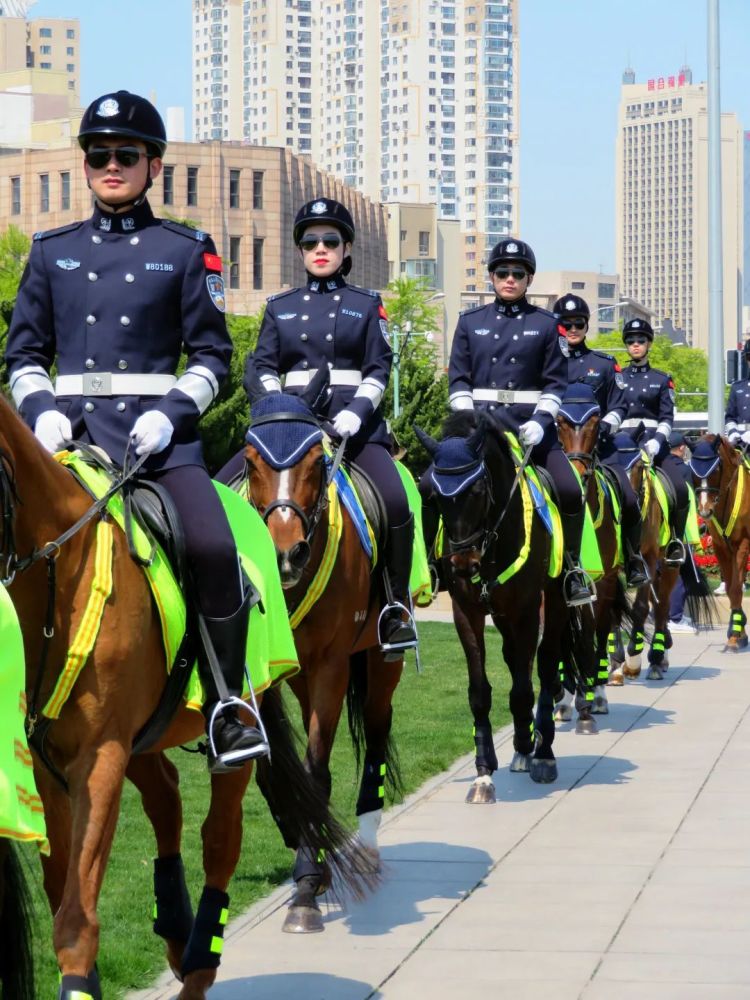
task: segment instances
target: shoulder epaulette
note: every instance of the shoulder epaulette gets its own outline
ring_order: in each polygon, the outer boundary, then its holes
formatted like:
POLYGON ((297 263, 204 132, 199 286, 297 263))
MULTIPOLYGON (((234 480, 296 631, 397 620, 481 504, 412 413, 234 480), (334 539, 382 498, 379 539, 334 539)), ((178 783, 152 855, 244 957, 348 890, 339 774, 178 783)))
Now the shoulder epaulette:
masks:
POLYGON ((187 238, 201 242, 205 242, 209 239, 209 234, 202 230, 194 228, 172 220, 161 219, 162 226, 187 238))
POLYGON ((277 300, 287 296, 299 290, 298 288, 291 288, 286 290, 276 293, 267 297, 266 302, 269 303, 277 300))
POLYGON ((350 284, 346 284, 348 289, 368 296, 376 299, 380 297, 380 293, 378 291, 350 284))
POLYGON ((651 372, 659 375, 669 380, 672 380, 672 376, 668 373, 663 370, 651 367, 651 372))
POLYGON ((612 361, 616 361, 615 357, 604 352, 596 349, 591 349, 593 353, 607 360, 612 361))
POLYGON ((463 310, 458 314, 461 316, 465 316, 485 308, 487 304, 480 304, 463 310))
POLYGON ((49 230, 36 232, 33 236, 34 241, 44 240, 68 232, 73 231, 79 228, 84 224, 83 221, 78 221, 64 226, 49 230))
POLYGON ((557 323, 559 321, 559 317, 549 310, 537 305, 529 304, 532 310, 539 314, 544 315, 552 319, 557 323))

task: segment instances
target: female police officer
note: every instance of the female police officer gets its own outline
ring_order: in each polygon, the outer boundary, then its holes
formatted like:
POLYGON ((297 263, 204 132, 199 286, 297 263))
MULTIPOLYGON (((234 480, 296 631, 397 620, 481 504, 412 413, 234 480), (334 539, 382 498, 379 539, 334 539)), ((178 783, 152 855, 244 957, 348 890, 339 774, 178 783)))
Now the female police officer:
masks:
MULTIPOLYGON (((83 113, 78 140, 85 154, 84 171, 96 203, 91 219, 35 235, 8 333, 7 358, 11 388, 17 407, 44 447, 53 453, 75 439, 101 446, 115 462, 122 460, 130 441, 138 455, 149 455, 141 473, 167 489, 180 515, 199 605, 229 693, 238 697, 242 693, 251 594, 244 592, 234 541, 225 515, 204 464, 196 425, 227 373, 232 347, 225 325, 221 264, 209 235, 153 216, 145 195, 160 171, 167 138, 161 116, 149 101, 123 90, 100 97, 83 113), (178 380, 175 375, 182 348, 187 352, 187 370, 178 380), (58 375, 53 385, 48 373, 56 360, 58 375)), ((257 728, 242 725, 232 704, 223 706, 205 654, 198 658, 207 699, 204 708, 210 745, 209 768, 219 772, 268 751, 257 728)))
POLYGON ((555 419, 568 382, 566 361, 560 349, 556 318, 550 313, 531 305, 525 296, 536 269, 535 255, 529 245, 518 239, 503 239, 491 250, 488 267, 496 297, 493 303, 464 311, 459 320, 452 346, 449 369, 450 406, 454 409, 472 408, 478 403, 491 409, 501 408, 525 447, 533 446, 532 460, 551 474, 558 492, 568 567, 564 583, 566 601, 570 607, 590 602, 593 597, 590 581, 580 566, 580 547, 583 527, 584 507, 581 486, 558 441, 555 419))
POLYGON ((306 286, 275 295, 268 302, 252 363, 269 391, 281 389, 280 376, 285 376, 284 391, 303 391, 321 363, 329 365, 331 391, 320 406, 318 416, 332 421, 336 433, 350 438, 345 455, 363 468, 379 488, 388 514, 389 534, 385 550, 387 606, 380 623, 381 646, 387 658, 397 659, 405 649, 417 645, 413 623, 402 620, 402 607, 407 605, 413 542, 413 521, 402 482, 389 452, 390 439, 380 407, 390 373, 392 359, 385 312, 379 294, 347 284, 345 278, 352 266, 351 250, 355 235, 352 216, 342 203, 319 197, 301 207, 295 218, 293 236, 307 274, 306 286))
POLYGON ((671 454, 668 444, 674 417, 674 383, 668 373, 649 367, 648 354, 655 335, 647 320, 634 319, 624 323, 623 339, 632 363, 623 370, 627 412, 621 426, 623 431, 631 431, 641 426, 645 429, 646 438, 644 447, 654 463, 664 471, 673 486, 676 501, 672 516, 672 534, 665 551, 664 562, 672 566, 680 565, 686 560, 683 539, 689 508, 689 492, 677 458, 671 454))

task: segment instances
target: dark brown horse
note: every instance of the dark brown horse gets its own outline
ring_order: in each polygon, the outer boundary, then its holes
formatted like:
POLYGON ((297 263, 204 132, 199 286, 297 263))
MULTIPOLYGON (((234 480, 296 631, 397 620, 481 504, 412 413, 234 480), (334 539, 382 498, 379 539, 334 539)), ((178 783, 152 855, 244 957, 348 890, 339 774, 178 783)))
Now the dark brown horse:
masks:
MULTIPOLYGON (((301 669, 289 682, 300 703, 307 740, 307 767, 327 799, 331 789, 330 756, 345 701, 358 764, 363 764, 357 807, 359 838, 375 869, 379 866, 377 835, 387 782, 396 790, 400 785, 397 763, 391 741, 392 699, 402 673, 403 657, 388 663, 379 649, 377 626, 381 603, 378 578, 347 507, 340 502, 323 446, 323 434, 309 404, 315 399, 328 372, 324 367, 302 396, 280 393, 268 394, 258 378, 251 385, 252 416, 250 441, 245 448, 246 480, 234 485, 249 498, 267 524, 274 542, 301 669)), ((308 844, 299 848, 294 873, 296 890, 283 930, 302 934, 325 929, 316 898, 327 886, 326 869, 308 844)))
POLYGON ((37 1000, 38 996, 35 986, 32 952, 33 910, 29 883, 26 877, 18 847, 14 840, 0 838, 0 987, 0 995, 9 1000, 37 1000))
MULTIPOLYGON (((160 703, 167 672, 159 618, 143 571, 129 556, 125 534, 104 518, 90 519, 63 544, 58 541, 91 508, 91 499, 70 473, 49 455, 4 400, 0 399, 0 509, 3 515, 0 552, 23 633, 30 709, 46 704, 62 668, 92 592, 92 581, 102 568, 100 542, 105 537, 113 549, 111 597, 106 601, 96 642, 61 711, 47 732, 46 755, 58 778, 34 754, 35 778, 44 804, 51 854, 43 860, 45 890, 54 916, 54 946, 62 976, 61 995, 84 994, 100 1000, 101 992, 95 965, 99 941, 97 904, 117 821, 123 782, 126 775, 137 785, 156 836, 158 858, 155 864, 157 911, 154 929, 165 938, 170 965, 183 979, 182 1000, 201 1000, 215 980, 220 951, 213 943, 222 937, 228 902, 226 890, 238 860, 242 837, 242 799, 251 775, 251 765, 211 778, 211 805, 203 827, 205 884, 194 922, 180 861, 181 809, 178 772, 162 751, 204 735, 201 715, 182 706, 150 753, 132 757, 134 739, 160 703)), ((345 842, 346 834, 330 817, 327 805, 308 778, 291 742, 277 690, 265 693, 262 712, 273 741, 273 768, 264 762, 266 782, 275 813, 285 821, 289 838, 336 852, 345 842)))
POLYGON ((745 456, 732 446, 727 439, 715 434, 707 434, 700 439, 693 450, 690 465, 696 494, 698 513, 709 525, 714 549, 730 605, 730 614, 725 651, 737 652, 749 645, 745 627, 747 619, 742 607, 743 591, 750 551, 750 478, 745 456))

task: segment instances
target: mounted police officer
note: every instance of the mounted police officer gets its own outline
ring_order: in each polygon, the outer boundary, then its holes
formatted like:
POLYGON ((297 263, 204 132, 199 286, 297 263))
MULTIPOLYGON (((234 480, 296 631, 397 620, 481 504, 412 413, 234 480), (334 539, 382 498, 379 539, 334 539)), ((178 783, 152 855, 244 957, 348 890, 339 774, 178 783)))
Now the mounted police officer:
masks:
POLYGON ((591 583, 580 565, 580 549, 585 511, 581 486, 559 443, 555 420, 567 383, 567 363, 560 349, 556 318, 552 314, 529 303, 525 296, 536 269, 535 255, 529 245, 517 239, 503 239, 493 248, 489 256, 488 267, 496 297, 494 302, 465 311, 459 319, 452 346, 449 369, 450 406, 454 409, 471 409, 477 405, 494 410, 501 407, 524 447, 533 447, 532 460, 549 471, 558 493, 568 567, 564 584, 566 601, 571 606, 589 603, 593 597, 591 583))
MULTIPOLYGON (((736 446, 741 443, 747 448, 750 444, 750 378, 739 379, 732 383, 725 412, 725 426, 724 431, 731 444, 736 446)), ((746 366, 750 366, 750 340, 744 342, 743 351, 746 366)))
POLYGON ((668 444, 674 418, 674 384, 670 375, 650 366, 647 357, 655 335, 649 322, 641 319, 632 319, 625 323, 622 336, 632 362, 623 371, 627 412, 621 426, 623 431, 634 431, 639 425, 645 428, 645 443, 641 442, 653 463, 663 471, 672 485, 675 497, 675 504, 672 514, 672 535, 666 547, 664 560, 667 565, 678 566, 685 561, 684 533, 689 509, 689 492, 678 459, 670 453, 668 444))
MULTIPOLYGON (((331 389, 318 407, 318 417, 331 421, 337 435, 348 438, 345 457, 363 468, 377 486, 383 498, 388 521, 384 579, 387 601, 379 626, 381 648, 387 659, 396 659, 417 643, 413 622, 402 620, 402 613, 409 605, 409 581, 415 528, 404 488, 390 453, 391 440, 380 408, 389 378, 392 360, 385 309, 378 293, 348 284, 345 279, 352 266, 351 250, 355 237, 353 218, 343 204, 321 196, 303 205, 294 220, 293 237, 307 275, 307 285, 274 295, 268 301, 252 363, 268 391, 280 391, 283 376, 285 392, 302 393, 321 364, 329 364, 331 389)), ((236 472, 236 458, 219 474, 222 478, 236 472)))
POLYGON ((628 410, 624 392, 625 384, 619 364, 612 356, 588 347, 586 340, 589 327, 590 311, 587 302, 579 296, 569 293, 558 299, 552 308, 558 319, 558 328, 561 338, 561 350, 568 359, 568 383, 584 382, 592 387, 602 415, 599 426, 598 451, 603 464, 609 467, 618 480, 622 502, 622 528, 628 552, 626 571, 628 586, 637 588, 648 582, 649 575, 640 551, 641 515, 637 496, 624 469, 617 461, 611 437, 619 428, 628 410))
MULTIPOLYGON (((166 488, 179 512, 199 607, 229 694, 238 698, 242 694, 251 593, 245 591, 231 529, 204 464, 198 432, 198 419, 215 397, 228 369, 232 348, 225 322, 221 261, 208 234, 153 216, 146 195, 162 166, 167 137, 161 116, 147 99, 120 90, 97 98, 83 114, 78 139, 84 154, 84 172, 96 203, 91 219, 36 234, 20 287, 7 340, 7 361, 12 394, 21 414, 46 450, 57 452, 74 439, 102 447, 114 461, 121 462, 129 446, 147 459, 140 474, 166 488), (182 350, 187 354, 187 368, 180 378, 175 375, 182 350), (53 384, 49 369, 57 362, 57 376, 53 384)), ((207 699, 203 707, 209 739, 209 768, 216 772, 240 765, 268 749, 257 727, 242 724, 234 704, 221 702, 206 653, 198 658, 207 699)))

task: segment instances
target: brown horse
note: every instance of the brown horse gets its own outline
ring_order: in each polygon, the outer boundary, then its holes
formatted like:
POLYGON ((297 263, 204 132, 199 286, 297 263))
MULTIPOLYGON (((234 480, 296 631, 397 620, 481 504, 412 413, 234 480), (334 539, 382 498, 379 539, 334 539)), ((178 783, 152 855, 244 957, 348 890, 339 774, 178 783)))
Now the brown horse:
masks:
MULTIPOLYGON (((234 485, 249 498, 266 523, 274 541, 301 669, 289 682, 300 703, 307 739, 307 766, 326 798, 331 791, 330 756, 345 699, 358 766, 363 743, 364 761, 356 810, 359 820, 359 839, 376 869, 378 865, 377 830, 381 820, 386 782, 400 788, 397 763, 391 741, 392 699, 402 673, 403 658, 388 662, 379 649, 377 625, 381 604, 378 580, 349 511, 337 498, 322 445, 323 432, 309 404, 315 399, 328 373, 324 366, 302 396, 267 392, 258 378, 251 381, 251 441, 245 446, 245 480, 234 485), (268 461, 272 454, 281 455, 281 461, 268 461)), ((303 933, 321 931, 325 928, 316 898, 327 886, 325 867, 306 844, 299 848, 294 873, 296 891, 283 929, 288 932, 303 933)))
MULTIPOLYGON (((124 532, 115 528, 110 539, 113 549, 111 598, 106 601, 96 642, 59 715, 46 732, 45 757, 57 776, 34 755, 35 776, 44 807, 51 852, 43 861, 45 890, 54 916, 54 945, 62 977, 60 997, 85 994, 100 1000, 101 992, 95 965, 99 941, 97 904, 117 821, 124 776, 136 783, 155 832, 158 854, 155 869, 157 912, 154 929, 165 938, 170 965, 183 980, 182 1000, 201 1000, 215 980, 228 901, 226 890, 238 860, 242 836, 242 799, 251 775, 251 765, 212 778, 210 808, 203 827, 205 884, 194 922, 180 859, 181 808, 177 770, 162 752, 203 735, 202 715, 181 706, 150 753, 134 757, 130 752, 137 735, 159 704, 167 674, 160 622, 146 578, 129 554, 124 532)), ((1 555, 24 638, 30 718, 27 729, 33 728, 34 706, 45 705, 58 678, 90 596, 97 567, 99 532, 110 524, 106 518, 91 519, 62 544, 62 536, 89 511, 91 499, 70 473, 50 456, 4 400, 0 398, 0 509, 3 513, 1 555)), ((273 742, 273 768, 264 762, 266 782, 275 813, 285 822, 289 839, 336 852, 345 844, 346 834, 330 817, 327 805, 307 777, 288 734, 277 690, 264 695, 263 716, 273 742)), ((340 858, 347 868, 349 854, 340 858)))
POLYGON ((37 1000, 38 995, 35 988, 31 941, 33 928, 33 910, 29 884, 25 874, 17 845, 14 840, 0 838, 0 987, 0 995, 11 1000, 37 1000))
POLYGON ((727 439, 716 434, 706 434, 697 443, 692 453, 690 464, 697 500, 698 514, 709 524, 714 548, 730 605, 730 614, 725 651, 737 652, 749 645, 745 627, 747 619, 742 608, 742 599, 750 545, 750 481, 745 456, 732 446, 727 439))

